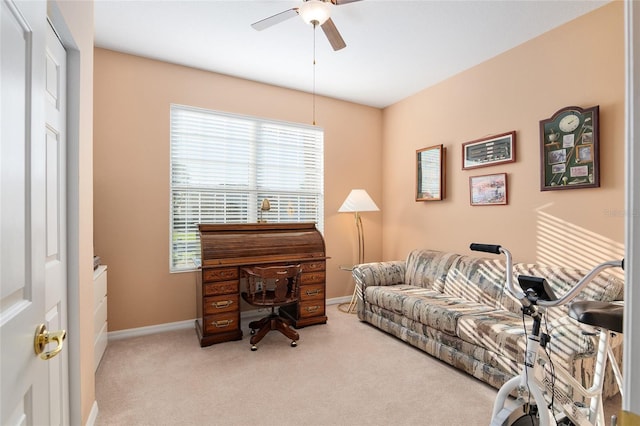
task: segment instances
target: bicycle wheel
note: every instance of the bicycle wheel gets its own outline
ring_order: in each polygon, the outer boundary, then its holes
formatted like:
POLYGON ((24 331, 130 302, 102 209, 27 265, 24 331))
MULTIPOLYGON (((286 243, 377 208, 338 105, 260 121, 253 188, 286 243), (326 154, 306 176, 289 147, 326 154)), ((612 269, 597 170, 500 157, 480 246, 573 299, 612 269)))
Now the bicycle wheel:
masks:
POLYGON ((539 426, 539 418, 535 415, 522 414, 522 415, 513 422, 508 424, 511 426, 539 426))

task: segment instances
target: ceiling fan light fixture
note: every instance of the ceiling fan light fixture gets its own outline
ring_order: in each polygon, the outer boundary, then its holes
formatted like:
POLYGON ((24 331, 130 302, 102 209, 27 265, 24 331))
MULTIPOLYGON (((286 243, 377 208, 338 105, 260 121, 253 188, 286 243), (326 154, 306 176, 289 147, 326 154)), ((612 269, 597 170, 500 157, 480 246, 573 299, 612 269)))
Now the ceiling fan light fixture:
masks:
POLYGON ((299 7, 298 12, 299 14, 306 23, 312 25, 322 25, 329 19, 330 15, 330 8, 328 4, 321 0, 307 0, 299 7))

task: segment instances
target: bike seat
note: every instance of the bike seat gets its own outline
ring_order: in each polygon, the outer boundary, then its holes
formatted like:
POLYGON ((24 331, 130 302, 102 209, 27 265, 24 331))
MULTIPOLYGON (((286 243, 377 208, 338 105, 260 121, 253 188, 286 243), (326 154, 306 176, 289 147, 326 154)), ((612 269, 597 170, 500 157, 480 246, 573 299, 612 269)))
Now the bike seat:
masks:
POLYGON ((586 324, 620 333, 623 331, 623 305, 609 302, 591 301, 576 301, 569 305, 569 315, 579 322, 586 324))

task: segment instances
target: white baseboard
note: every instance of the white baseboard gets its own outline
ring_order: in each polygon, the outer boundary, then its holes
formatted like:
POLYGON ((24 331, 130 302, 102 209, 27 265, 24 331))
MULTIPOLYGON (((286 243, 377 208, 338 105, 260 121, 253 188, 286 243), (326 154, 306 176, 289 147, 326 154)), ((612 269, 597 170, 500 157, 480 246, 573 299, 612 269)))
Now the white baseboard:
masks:
POLYGON ((194 320, 187 320, 176 322, 142 327, 108 332, 108 341, 116 340, 147 335, 168 331, 185 329, 194 327, 194 320))
MULTIPOLYGON (((112 341, 122 339, 147 335, 170 331, 194 328, 194 319, 189 320, 142 327, 108 332, 108 340, 112 341)), ((242 324, 264 316, 264 310, 253 310, 242 313, 242 324)), ((343 303, 349 303, 351 300, 351 296, 343 296, 345 297, 334 298, 326 300, 326 305, 333 305, 343 303)), ((97 416, 97 405, 95 405, 96 411, 97 416)))
POLYGON ((343 297, 328 299, 326 301, 326 305, 335 305, 345 303, 350 303, 352 296, 343 296, 343 297))
POLYGON ((97 419, 99 408, 98 410, 98 406, 97 401, 94 400, 91 410, 86 423, 85 426, 94 426, 97 419))

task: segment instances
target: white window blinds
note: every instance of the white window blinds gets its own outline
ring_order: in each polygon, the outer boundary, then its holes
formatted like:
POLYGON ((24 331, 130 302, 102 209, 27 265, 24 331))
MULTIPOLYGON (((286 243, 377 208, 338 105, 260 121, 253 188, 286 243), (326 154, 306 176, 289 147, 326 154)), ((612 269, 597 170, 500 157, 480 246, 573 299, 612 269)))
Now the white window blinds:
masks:
POLYGON ((171 256, 171 271, 194 269, 193 260, 200 257, 197 223, 245 223, 258 221, 261 201, 267 197, 272 208, 261 216, 269 222, 315 222, 319 230, 323 230, 324 176, 323 131, 316 127, 267 120, 177 105, 171 105, 171 216, 170 220, 171 256))

